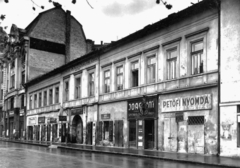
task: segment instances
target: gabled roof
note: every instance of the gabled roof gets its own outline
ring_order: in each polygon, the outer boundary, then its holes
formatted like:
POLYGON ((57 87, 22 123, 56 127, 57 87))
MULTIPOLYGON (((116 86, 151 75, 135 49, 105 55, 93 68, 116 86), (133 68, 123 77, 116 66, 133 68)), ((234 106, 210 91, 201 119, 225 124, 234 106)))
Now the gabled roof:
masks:
POLYGON ((90 58, 91 57, 96 57, 101 55, 123 45, 125 45, 128 43, 144 37, 158 31, 162 29, 164 29, 178 22, 180 22, 184 19, 197 14, 200 13, 204 12, 206 10, 213 9, 217 9, 219 1, 220 0, 204 0, 187 8, 177 13, 174 13, 170 15, 166 18, 159 21, 151 25, 148 25, 142 29, 131 34, 127 36, 100 49, 87 54, 68 63, 49 72, 30 81, 25 84, 27 87, 32 85, 52 76, 65 70, 80 63, 81 62, 86 60, 90 58))

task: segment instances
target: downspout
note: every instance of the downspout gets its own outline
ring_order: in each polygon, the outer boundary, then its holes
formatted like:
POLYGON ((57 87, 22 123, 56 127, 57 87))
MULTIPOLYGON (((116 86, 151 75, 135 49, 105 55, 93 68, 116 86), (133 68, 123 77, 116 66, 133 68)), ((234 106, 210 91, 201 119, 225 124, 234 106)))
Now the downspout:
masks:
POLYGON ((96 122, 97 133, 95 135, 95 146, 97 146, 97 143, 101 141, 100 140, 98 136, 99 124, 99 106, 100 92, 100 53, 98 56, 98 93, 97 97, 98 95, 97 104, 97 124, 96 122))
POLYGON ((221 149, 220 144, 220 111, 221 95, 221 88, 220 90, 221 84, 221 74, 220 76, 221 72, 221 0, 219 0, 217 1, 218 13, 218 122, 217 120, 218 128, 218 143, 217 152, 217 156, 220 156, 220 150, 221 152, 220 147, 221 149))

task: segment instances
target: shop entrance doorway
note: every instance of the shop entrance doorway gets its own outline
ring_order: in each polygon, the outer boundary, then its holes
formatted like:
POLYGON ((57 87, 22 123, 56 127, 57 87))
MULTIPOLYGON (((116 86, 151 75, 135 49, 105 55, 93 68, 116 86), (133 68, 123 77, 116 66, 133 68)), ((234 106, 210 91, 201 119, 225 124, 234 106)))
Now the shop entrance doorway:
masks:
POLYGON ((13 134, 14 124, 13 118, 11 118, 10 121, 10 129, 9 134, 10 132, 9 136, 10 134, 10 138, 13 138, 13 134))
POLYGON ((93 122, 88 122, 87 125, 87 144, 92 145, 92 132, 93 122))
POLYGON ((72 142, 74 143, 78 143, 82 144, 83 142, 83 123, 81 117, 78 115, 77 115, 73 118, 72 127, 72 142))
POLYGON ((145 149, 153 149, 154 147, 154 120, 152 119, 150 120, 145 120, 145 149))
POLYGON ((136 142, 137 138, 137 134, 136 127, 137 129, 136 124, 137 126, 136 120, 129 120, 129 146, 132 147, 136 147, 137 145, 137 140, 136 142))
POLYGON ((51 125, 47 125, 47 141, 50 141, 51 131, 51 125))
POLYGON ((66 138, 65 140, 66 134, 66 123, 64 123, 62 124, 61 133, 61 142, 66 142, 66 138))
POLYGON ((193 153, 204 154, 204 116, 189 116, 188 119, 188 151, 189 153, 193 153))
POLYGON ((29 140, 33 140, 33 126, 28 126, 28 138, 29 140))
POLYGON ((177 150, 177 125, 175 117, 173 118, 165 118, 164 121, 164 147, 165 151, 174 152, 178 151, 177 150))
POLYGON ((57 127, 58 125, 57 124, 53 124, 52 127, 52 142, 55 142, 57 138, 57 127))
POLYGON ((122 147, 123 147, 123 120, 116 120, 115 123, 115 146, 122 147))

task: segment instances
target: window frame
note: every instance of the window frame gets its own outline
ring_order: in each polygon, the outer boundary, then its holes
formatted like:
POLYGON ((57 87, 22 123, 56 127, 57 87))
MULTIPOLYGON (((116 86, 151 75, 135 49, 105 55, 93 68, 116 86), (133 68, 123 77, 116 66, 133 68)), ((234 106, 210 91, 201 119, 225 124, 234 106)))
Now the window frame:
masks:
POLYGON ((54 89, 54 104, 56 104, 60 102, 59 99, 60 93, 59 95, 60 91, 60 87, 59 86, 55 86, 54 89), (56 90, 58 87, 58 94, 55 93, 57 93, 56 90), (57 100, 57 101, 56 102, 56 100, 57 100))
POLYGON ((48 91, 48 105, 53 105, 53 88, 49 88, 48 91))
POLYGON ((49 106, 48 105, 48 104, 47 98, 48 100, 47 96, 48 98, 47 94, 48 96, 47 90, 43 90, 43 107, 49 106), (46 95, 46 100, 45 98, 46 95), (46 93, 46 94, 45 95, 45 93, 46 93))
POLYGON ((70 92, 69 87, 70 79, 68 78, 66 79, 64 79, 63 84, 64 82, 63 87, 63 95, 64 99, 63 102, 65 102, 69 101, 69 93, 70 95, 69 90, 70 92), (66 83, 68 83, 68 89, 66 89, 66 83))
POLYGON ((156 54, 152 54, 147 56, 146 57, 146 84, 151 84, 156 83, 157 79, 157 72, 156 74, 157 70, 157 56, 156 54), (149 75, 148 74, 150 70, 151 66, 152 68, 153 66, 154 65, 154 72, 155 70, 154 75, 154 79, 151 79, 151 76, 149 75), (155 59, 155 64, 150 64, 149 66, 148 63, 149 59, 150 59, 153 58, 155 59))
POLYGON ((40 92, 38 94, 38 107, 41 108, 42 106, 43 94, 44 93, 40 92))
POLYGON ((95 76, 96 72, 95 74, 95 68, 94 70, 88 71, 88 84, 89 82, 88 93, 89 97, 95 96, 95 84, 96 74, 95 76), (90 77, 93 73, 94 80, 92 81, 90 81, 90 77), (94 90, 91 90, 92 89, 94 90))
POLYGON ((111 89, 111 69, 109 68, 110 69, 105 69, 103 72, 103 89, 104 93, 110 93, 111 89), (108 88, 109 88, 107 91, 106 87, 106 80, 109 80, 109 84, 108 88), (106 77, 105 75, 108 71, 109 73, 109 77, 106 77))
POLYGON ((74 79, 75 87, 74 91, 75 89, 75 96, 74 94, 75 99, 78 99, 82 98, 82 94, 81 96, 82 92, 82 75, 80 74, 81 75, 76 75, 74 79), (78 86, 77 85, 77 79, 80 79, 80 82, 78 86))
POLYGON ((119 91, 124 90, 124 82, 125 84, 124 76, 125 68, 124 64, 120 64, 116 65, 116 69, 115 67, 116 71, 116 91, 119 91), (122 88, 118 89, 118 77, 119 77, 122 76, 122 88), (118 73, 118 68, 122 68, 122 72, 120 73, 118 73))
POLYGON ((202 55, 203 65, 203 73, 205 73, 207 72, 207 37, 209 29, 210 28, 205 28, 205 29, 194 32, 189 35, 185 35, 185 37, 187 40, 187 50, 188 54, 187 61, 187 75, 190 76, 194 75, 198 75, 202 74, 202 73, 194 74, 192 71, 192 57, 191 53, 192 49, 192 44, 194 43, 202 40, 203 42, 203 51, 202 55))

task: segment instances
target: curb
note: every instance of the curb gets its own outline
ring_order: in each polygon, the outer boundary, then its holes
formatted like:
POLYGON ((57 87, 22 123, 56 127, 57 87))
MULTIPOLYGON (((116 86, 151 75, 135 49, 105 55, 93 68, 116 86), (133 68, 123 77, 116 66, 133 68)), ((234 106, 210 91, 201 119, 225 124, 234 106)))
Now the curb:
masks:
MULTIPOLYGON (((66 149, 78 151, 82 151, 86 152, 97 153, 111 154, 118 155, 127 156, 136 157, 147 158, 163 160, 168 161, 174 162, 185 163, 196 165, 199 165, 214 166, 228 168, 239 168, 239 166, 229 165, 217 164, 213 163, 209 163, 197 161, 198 162, 194 161, 180 159, 170 158, 147 155, 143 155, 130 153, 117 152, 109 151, 96 150, 84 149, 71 147, 61 146, 60 144, 56 144, 58 149, 66 149)), ((0 141, 16 143, 23 144, 33 145, 37 146, 48 147, 51 145, 49 144, 45 144, 31 143, 27 142, 19 141, 10 140, 0 139, 0 141)))
POLYGON ((99 153, 110 154, 119 155, 135 157, 148 158, 154 159, 158 159, 162 160, 178 162, 183 163, 187 163, 197 165, 215 166, 219 167, 230 168, 239 168, 239 166, 229 165, 218 164, 210 163, 192 161, 179 159, 175 159, 162 157, 147 155, 143 155, 128 153, 112 152, 106 151, 94 150, 84 149, 69 147, 63 146, 59 146, 56 148, 65 149, 66 149, 78 151, 82 151, 95 153, 99 153))

